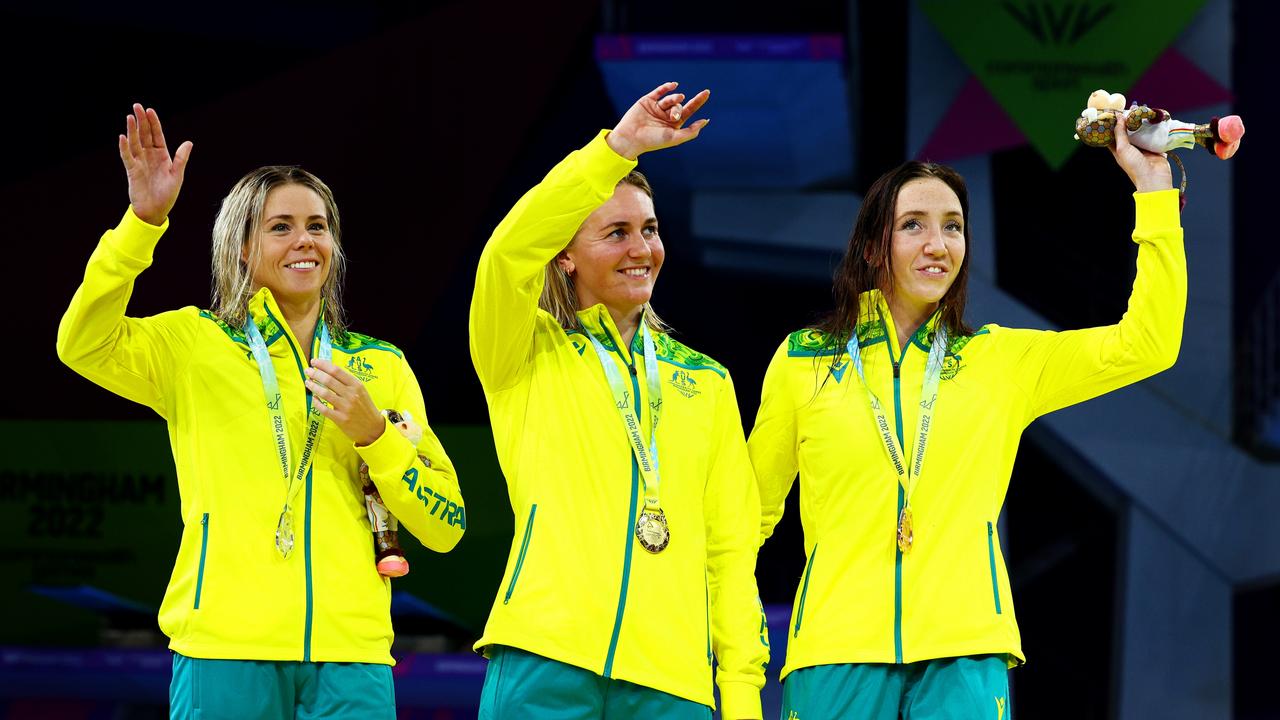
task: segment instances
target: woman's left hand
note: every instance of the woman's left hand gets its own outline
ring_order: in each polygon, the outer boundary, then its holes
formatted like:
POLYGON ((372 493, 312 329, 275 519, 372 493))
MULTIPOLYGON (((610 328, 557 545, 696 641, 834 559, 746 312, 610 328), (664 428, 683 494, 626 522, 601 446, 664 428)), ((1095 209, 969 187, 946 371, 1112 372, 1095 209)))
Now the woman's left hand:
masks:
POLYGON ((363 383, 331 361, 315 358, 311 362, 312 367, 306 370, 307 379, 304 383, 314 396, 325 403, 317 406, 318 412, 330 420, 358 446, 367 446, 380 438, 385 428, 386 420, 370 397, 363 383))

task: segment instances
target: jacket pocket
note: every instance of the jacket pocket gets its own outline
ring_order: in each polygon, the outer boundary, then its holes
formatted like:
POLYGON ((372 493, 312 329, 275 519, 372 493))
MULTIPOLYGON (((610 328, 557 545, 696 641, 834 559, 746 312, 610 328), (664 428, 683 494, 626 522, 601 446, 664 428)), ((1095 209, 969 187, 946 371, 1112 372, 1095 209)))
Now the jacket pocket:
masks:
POLYGON ((202 532, 201 548, 199 562, 193 609, 197 610, 200 608, 200 604, 206 560, 208 544, 209 524, 209 513, 204 513, 201 520, 202 532))
POLYGON ((801 627, 807 594, 807 590, 812 573, 812 570, 818 548, 816 543, 815 547, 810 555, 805 569, 799 603, 796 614, 793 633, 793 637, 797 637, 801 627))
POLYGON ((504 598, 504 605, 508 603, 511 599, 521 572, 527 551, 530 544, 533 527, 536 514, 537 504, 533 504, 530 511, 526 524, 525 530, 517 560, 516 566, 513 572, 512 577, 504 598))
POLYGON ((1000 599, 998 580, 996 566, 994 547, 994 528, 992 522, 987 522, 988 547, 990 572, 994 601, 994 605, 996 614, 1002 614, 1000 599))

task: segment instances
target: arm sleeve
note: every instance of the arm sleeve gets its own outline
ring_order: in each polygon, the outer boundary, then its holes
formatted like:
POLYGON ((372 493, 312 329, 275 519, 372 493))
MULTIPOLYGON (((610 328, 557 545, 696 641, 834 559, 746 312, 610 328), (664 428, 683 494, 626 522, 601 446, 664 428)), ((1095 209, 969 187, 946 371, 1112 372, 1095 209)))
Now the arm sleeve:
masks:
POLYGON ((786 382, 787 345, 785 340, 775 353, 766 372, 762 390, 761 402, 748 445, 750 457, 759 489, 761 509, 759 540, 761 544, 771 536, 784 511, 786 498, 796 478, 798 470, 798 437, 794 397, 786 382))
POLYGON ((389 421, 378 440, 356 450, 369 467, 370 478, 377 487, 383 501, 398 521, 427 547, 438 552, 447 552, 457 545, 466 530, 466 513, 455 469, 438 438, 428 424, 420 386, 406 359, 402 364, 402 377, 394 408, 408 411, 414 422, 422 427, 422 437, 416 448, 389 421), (419 456, 425 457, 431 462, 428 467, 419 456))
POLYGON ((617 184, 637 164, 614 153, 605 140, 608 131, 602 131, 590 144, 566 157, 536 186, 526 193, 499 224, 481 254, 469 319, 470 353, 480 381, 488 393, 498 392, 516 383, 530 358, 539 299, 544 285, 544 267, 568 244, 587 216, 611 197, 617 184))
POLYGON ((169 225, 152 226, 137 218, 130 207, 116 228, 105 232, 91 256, 84 277, 59 325, 56 346, 58 357, 67 365, 91 381, 123 397, 150 407, 163 417, 169 417, 167 403, 177 371, 176 363, 185 356, 190 343, 190 323, 185 322, 184 311, 174 311, 147 318, 130 318, 125 315, 136 277, 151 264, 154 247, 169 225))
POLYGON ((712 646, 718 665, 716 680, 722 701, 722 718, 761 718, 760 690, 764 684, 764 672, 769 659, 766 628, 755 579, 755 568, 760 508, 732 381, 728 377, 718 399, 711 469, 704 500, 707 543, 707 574, 711 618, 712 646))
POLYGON ((1028 422, 1038 416, 1092 398, 1150 376, 1174 365, 1180 348, 1187 293, 1186 265, 1176 189, 1149 193, 1135 193, 1136 221, 1132 239, 1138 244, 1137 273, 1126 312, 1117 325, 1062 332, 1009 331, 1027 337, 1021 357, 1012 365, 1019 383, 1030 395, 1028 422))

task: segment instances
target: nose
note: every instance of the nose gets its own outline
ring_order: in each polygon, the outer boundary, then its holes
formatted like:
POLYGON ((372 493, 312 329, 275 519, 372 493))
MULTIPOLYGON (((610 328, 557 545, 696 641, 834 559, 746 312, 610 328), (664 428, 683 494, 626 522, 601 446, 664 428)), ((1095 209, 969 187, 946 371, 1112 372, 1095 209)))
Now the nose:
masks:
POLYGON ((294 247, 299 248, 314 246, 315 242, 315 238, 304 227, 298 234, 294 241, 294 247))
POLYGON ((652 251, 647 240, 640 234, 635 234, 633 238, 629 241, 628 250, 628 256, 632 258, 646 258, 652 255, 652 251))
POLYGON ((924 254, 933 257, 941 257, 947 255, 947 249, 940 230, 934 229, 928 233, 923 249, 924 254))

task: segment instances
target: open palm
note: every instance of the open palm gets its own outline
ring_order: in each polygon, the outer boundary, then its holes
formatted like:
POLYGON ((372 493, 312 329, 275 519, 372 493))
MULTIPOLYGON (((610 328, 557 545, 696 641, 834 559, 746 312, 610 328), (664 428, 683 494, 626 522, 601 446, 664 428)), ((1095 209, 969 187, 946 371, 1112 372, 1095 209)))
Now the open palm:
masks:
POLYGON ((134 214, 143 221, 156 226, 163 224, 175 203, 183 181, 184 173, 193 145, 190 141, 183 142, 171 158, 159 119, 154 109, 134 103, 133 114, 126 118, 126 134, 118 136, 119 152, 128 177, 129 197, 134 214))

